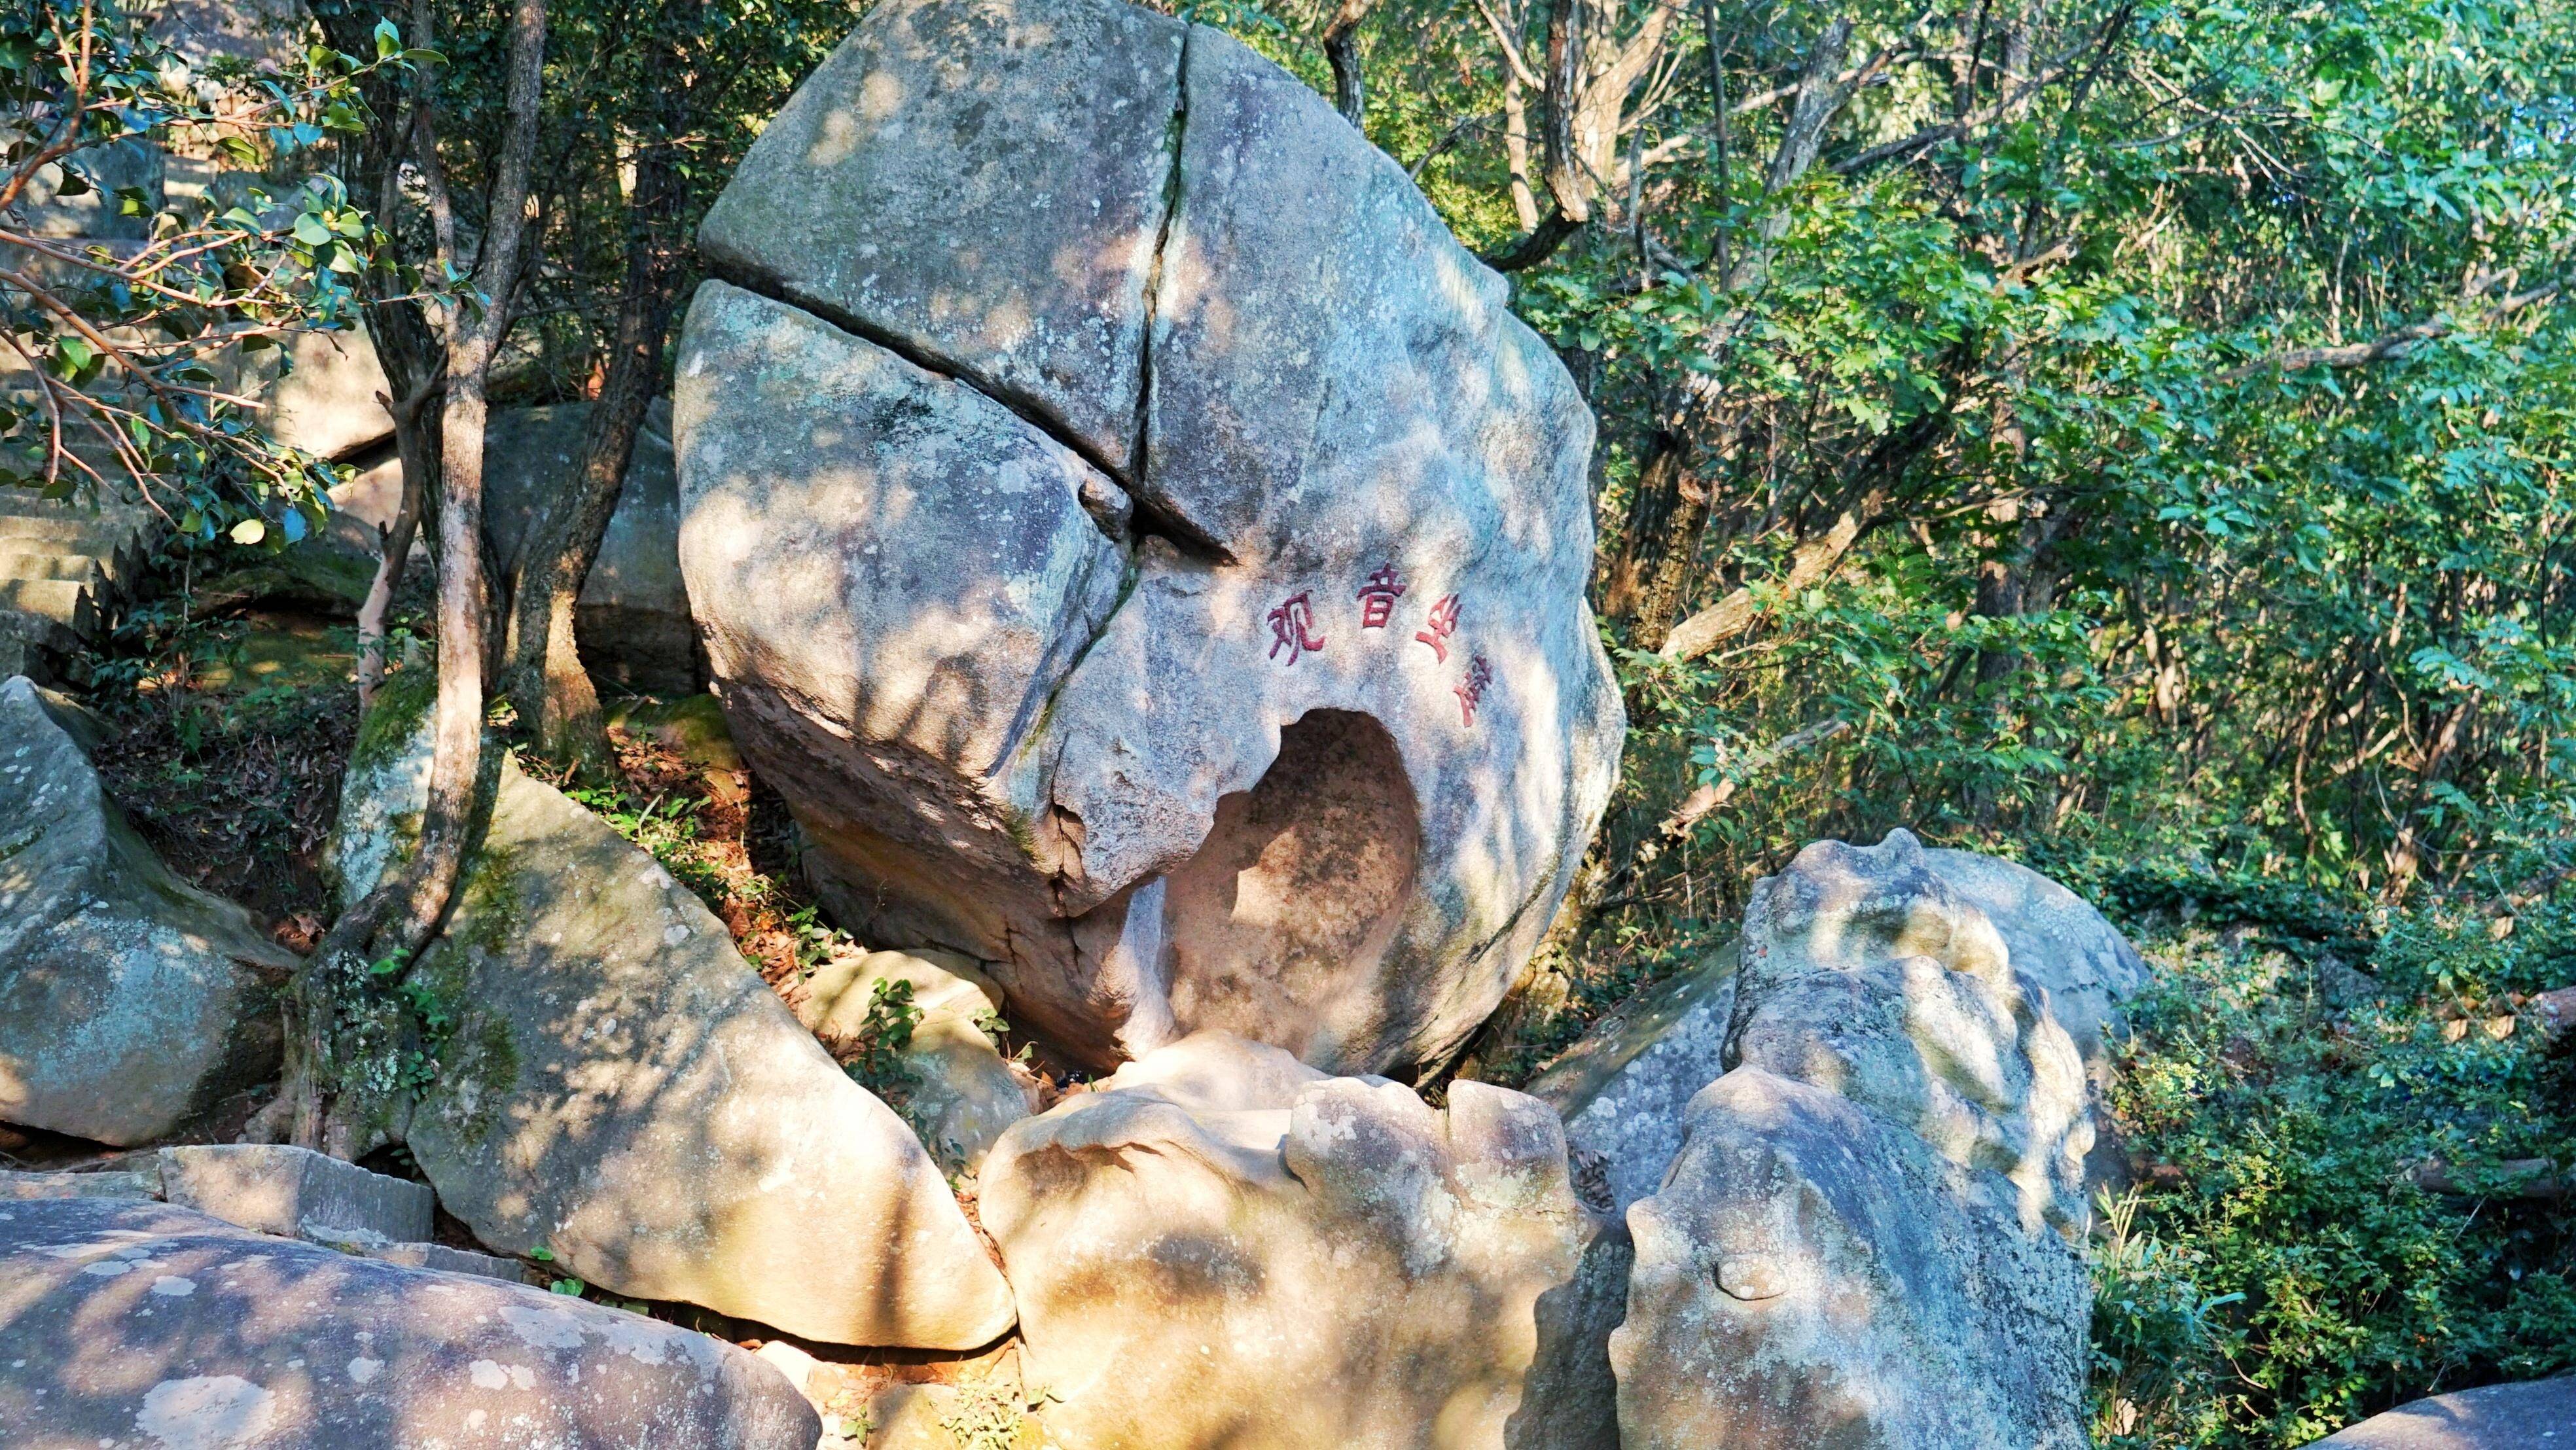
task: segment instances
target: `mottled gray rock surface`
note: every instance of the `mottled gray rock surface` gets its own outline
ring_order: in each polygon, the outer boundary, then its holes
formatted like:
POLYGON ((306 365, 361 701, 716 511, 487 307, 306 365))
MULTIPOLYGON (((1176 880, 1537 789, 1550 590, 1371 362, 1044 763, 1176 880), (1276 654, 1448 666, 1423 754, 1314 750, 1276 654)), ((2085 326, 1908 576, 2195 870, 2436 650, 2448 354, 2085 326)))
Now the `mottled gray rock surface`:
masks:
POLYGON ((1135 443, 1150 279, 1170 181, 1184 24, 1114 0, 901 0, 880 7, 806 80, 750 151, 702 226, 700 248, 714 272, 874 337, 893 340, 985 392, 1043 417, 1103 466, 1125 472, 1135 443))
POLYGON ((1628 1213, 1636 1250, 1625 1323, 1611 1336, 1623 1450, 1804 1450, 1837 1444, 1903 1450, 2080 1450, 2090 1294, 2081 1260, 2054 1232, 2025 1233, 2011 1208, 1916 1136, 1824 1089, 1741 1068, 1708 1087, 1691 1105, 1688 1143, 1664 1188, 1628 1213))
MULTIPOLYGON (((656 399, 639 429, 621 491, 578 601, 577 632, 584 662, 594 675, 638 691, 683 695, 698 690, 697 645, 677 556, 678 498, 667 400, 656 399)), ((504 574, 517 569, 533 515, 541 503, 571 486, 581 467, 586 428, 593 405, 586 402, 496 411, 487 427, 486 536, 493 546, 492 568, 504 574)))
POLYGON ((1691 1099, 1724 1072, 1724 1049, 1733 1007, 1737 953, 1732 942, 1677 979, 1629 1001, 1527 1087, 1564 1116, 1570 1150, 1597 1157, 1600 1177, 1618 1212, 1654 1192, 1685 1139, 1684 1116, 1691 1099))
POLYGON ((815 1412, 774 1369, 724 1342, 624 1312, 486 1279, 413 1270, 246 1232, 202 1215, 158 1205, 74 1201, 0 1204, 0 1441, 17 1450, 92 1450, 103 1444, 174 1450, 642 1450, 646 1447, 723 1446, 733 1450, 812 1450, 820 1430, 815 1412))
POLYGON ((2081 1446, 2090 1298, 2083 1262, 2069 1243, 2085 1226, 2083 1158, 2092 1141, 2083 1068, 2070 1035, 2049 1016, 2046 991, 2015 969, 1996 924, 1926 865, 1919 843, 1901 830, 1871 849, 1819 841, 1754 888, 1743 926, 1723 1075, 1690 1101, 1683 1146, 1656 1192, 1627 1211, 1636 1251, 1626 1321, 1612 1338, 1623 1445, 1633 1450, 1768 1450, 1844 1443, 1900 1450, 2072 1450, 2081 1446))
POLYGON ((1204 1028, 1257 1037, 1336 1071, 1444 1060, 1498 1003, 1559 901, 1614 779, 1623 718, 1588 608, 1590 415, 1554 354, 1508 312, 1506 284, 1460 248, 1403 173, 1305 87, 1224 35, 1104 1, 920 0, 879 8, 762 138, 705 229, 713 272, 685 329, 675 401, 684 575, 738 742, 797 811, 834 910, 873 942, 950 947, 988 964, 1020 1020, 1078 1059, 1105 1066, 1204 1028))
POLYGON ((283 376, 273 361, 279 353, 262 352, 252 370, 271 377, 264 421, 276 442, 304 449, 325 458, 340 458, 393 439, 393 419, 377 398, 392 393, 370 336, 361 325, 338 331, 297 332, 286 341, 283 376))
POLYGON ((1988 918, 2004 941, 2014 968, 2048 991, 2051 1014, 2071 1035, 2098 1090, 2110 1077, 2109 1041, 2123 1029, 2121 1005, 2145 985, 2149 969, 2138 952, 2094 907, 2062 885, 2017 863, 1978 853, 1946 848, 1925 848, 1924 865, 1988 918))
MULTIPOLYGON (((819 1341, 970 1349, 1000 1336, 1013 1320, 1009 1291, 920 1142, 885 1105, 849 1079, 741 958, 723 924, 651 858, 512 761, 503 765, 491 827, 446 931, 412 976, 454 1015, 435 1083, 409 1121, 408 1142, 443 1203, 489 1247, 518 1255, 544 1247, 571 1273, 626 1295, 693 1302, 819 1341)), ((401 820, 418 812, 428 737, 423 729, 386 761, 361 761, 342 803, 342 891, 362 894, 396 848, 358 840, 371 829, 399 843, 401 820)))
POLYGON ((51 712, 42 693, 22 676, 0 684, 0 1120, 119 1145, 141 1144, 170 1135, 276 1071, 282 1033, 274 994, 296 959, 257 933, 246 913, 177 879, 119 817, 77 741, 51 712))
POLYGON ((428 1240, 433 1226, 434 1196, 429 1186, 380 1174, 308 1149, 289 1145, 236 1144, 171 1147, 159 1151, 161 1195, 172 1205, 195 1210, 251 1231, 286 1237, 310 1236, 316 1230, 341 1230, 409 1244, 428 1240))
POLYGON ((2430 1397, 2382 1414, 2316 1442, 2316 1450, 2562 1450, 2576 1443, 2576 1376, 2543 1381, 2493 1386, 2430 1397))
POLYGON ((160 1194, 157 1173, 115 1170, 79 1172, 27 1172, 0 1170, 0 1200, 24 1200, 77 1198, 130 1199, 156 1199, 160 1194))
POLYGON ((148 236, 149 213, 163 205, 164 157, 159 147, 144 140, 131 138, 75 150, 65 161, 43 167, 11 209, 19 215, 19 224, 35 236, 63 240, 139 240, 148 236), (119 191, 130 188, 142 191, 147 209, 143 215, 125 215, 119 191), (82 180, 71 187, 75 194, 65 195, 65 170, 76 172, 82 180))
POLYGON ((1895 830, 1876 848, 1826 841, 1808 845, 1781 873, 1758 884, 1747 907, 1727 1057, 1730 1067, 1751 1067, 1819 1086, 1924 1139, 1952 1163, 1995 1171, 2010 1182, 2020 1219, 2078 1232, 2087 1220, 2084 1160, 2094 1141, 2086 1081, 2071 1037, 2050 1015, 2048 993, 2016 968, 1995 922, 1933 870, 1911 834, 1895 830))
MULTIPOLYGON (((1731 943, 1707 964, 1621 1007, 1528 1087, 1565 1114, 1569 1144, 1579 1159, 1597 1154, 1604 1178, 1621 1209, 1653 1192, 1683 1142, 1682 1116, 1692 1096, 1723 1073, 1734 1006, 1736 947, 1731 943)), ((2045 990, 2049 1014, 2069 1033, 2085 1063, 2096 1113, 2089 1182, 2097 1186, 2120 1171, 2097 1108, 2111 1069, 2107 1039, 2120 1030, 2120 1004, 2144 985, 2145 963, 2120 933, 2072 891, 2016 863, 1957 849, 1922 849, 1921 864, 1946 885, 1961 904, 1983 914, 2004 944, 2011 968, 2045 990)))
POLYGON ((1028 1385, 1055 1397, 1043 1411, 1050 1435, 1068 1450, 1228 1447, 1568 1447, 1601 1444, 1608 1429, 1607 1365, 1599 1342, 1577 1344, 1581 1326, 1599 1322, 1573 1300, 1617 1281, 1614 1247, 1585 1270, 1600 1229, 1571 1192, 1556 1116, 1535 1099, 1484 1084, 1456 1082, 1444 1112, 1384 1079, 1325 1077, 1276 1049, 1206 1032, 1154 1053, 1006 1134, 983 1170, 982 1219, 1001 1247, 1022 1308, 1028 1385), (1545 1386, 1550 1401, 1534 1404, 1523 1385, 1545 1386))

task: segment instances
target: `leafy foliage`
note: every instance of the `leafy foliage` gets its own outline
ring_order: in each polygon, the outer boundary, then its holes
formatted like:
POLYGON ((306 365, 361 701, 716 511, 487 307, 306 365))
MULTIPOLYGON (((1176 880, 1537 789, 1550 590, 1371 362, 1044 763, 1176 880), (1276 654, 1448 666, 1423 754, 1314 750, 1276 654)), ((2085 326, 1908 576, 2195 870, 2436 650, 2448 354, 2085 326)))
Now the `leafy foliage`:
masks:
POLYGON ((2553 907, 2499 941, 2485 918, 2436 909, 2390 916, 2373 935, 2379 988, 2339 965, 2311 966, 2261 933, 2176 929, 2155 949, 2160 981, 2137 1007, 2113 1101, 2120 1134, 2147 1170, 2144 1184, 2109 1214, 2111 1230, 2096 1257, 2097 1443, 2106 1446, 2294 1446, 2421 1393, 2576 1370, 2576 1215, 2563 1190, 2576 1136, 2576 1065, 2550 1048, 2515 989, 2568 979, 2576 907, 2553 907))
MULTIPOLYGON (((288 70, 253 71, 231 59, 196 68, 116 3, 36 1, 0 15, 0 203, 38 212, 89 199, 64 223, 132 231, 131 241, 50 235, 45 223, 0 225, 12 261, 0 270, 0 338, 17 375, 0 410, 0 486, 34 488, 53 498, 88 489, 149 504, 194 539, 279 548, 303 538, 325 518, 323 492, 338 476, 329 464, 267 440, 255 417, 253 356, 300 329, 348 327, 356 315, 352 280, 372 265, 379 233, 329 173, 310 170, 306 159, 327 136, 359 127, 358 78, 417 61, 381 26, 374 56, 360 58, 312 47, 288 70), (158 205, 141 185, 105 186, 114 161, 165 147, 296 178, 284 186, 246 185, 234 199, 158 205)), ((410 277, 409 286, 438 288, 445 279, 410 277)))

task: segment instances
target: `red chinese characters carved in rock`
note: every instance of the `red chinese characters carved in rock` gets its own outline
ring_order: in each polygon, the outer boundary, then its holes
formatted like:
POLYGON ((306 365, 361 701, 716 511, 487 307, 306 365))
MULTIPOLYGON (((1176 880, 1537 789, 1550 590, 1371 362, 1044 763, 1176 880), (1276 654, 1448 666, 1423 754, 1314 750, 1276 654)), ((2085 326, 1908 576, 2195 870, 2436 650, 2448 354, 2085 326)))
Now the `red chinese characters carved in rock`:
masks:
POLYGON ((1426 628, 1415 635, 1416 640, 1432 648, 1437 662, 1445 663, 1447 651, 1446 641, 1456 628, 1460 608, 1459 596, 1453 593, 1444 597, 1435 603, 1429 614, 1426 628))
POLYGON ((1268 658, 1277 659, 1282 646, 1288 650, 1287 665, 1292 667, 1304 653, 1321 651, 1326 640, 1313 632, 1313 609, 1310 591, 1301 591, 1270 612, 1267 618, 1275 637, 1268 658))
POLYGON ((1483 694, 1492 681, 1492 669, 1482 655, 1472 656, 1464 682, 1452 689, 1461 702, 1463 725, 1470 727, 1474 725, 1475 712, 1483 694))
POLYGON ((1363 629, 1379 629, 1388 625, 1396 599, 1406 592, 1406 585, 1402 583, 1394 565, 1385 565, 1374 572, 1356 595, 1363 603, 1362 624, 1363 629))

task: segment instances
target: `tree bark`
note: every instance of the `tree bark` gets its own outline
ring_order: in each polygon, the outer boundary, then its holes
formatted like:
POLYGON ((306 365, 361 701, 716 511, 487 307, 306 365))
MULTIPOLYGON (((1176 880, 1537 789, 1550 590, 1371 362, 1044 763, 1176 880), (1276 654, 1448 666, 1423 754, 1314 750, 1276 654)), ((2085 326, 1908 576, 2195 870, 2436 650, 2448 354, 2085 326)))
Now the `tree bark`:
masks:
POLYGON ((596 690, 579 657, 576 606, 616 506, 661 369, 664 336, 684 270, 671 233, 680 212, 681 182, 667 146, 655 145, 638 157, 629 210, 626 276, 607 373, 586 427, 581 468, 568 490, 549 502, 529 526, 513 591, 513 652, 503 689, 534 727, 537 753, 560 765, 604 765, 609 754, 596 690))
POLYGON ((1341 0, 1322 33, 1322 46, 1334 77, 1336 110, 1356 129, 1363 129, 1366 105, 1366 85, 1356 45, 1356 30, 1372 8, 1375 0, 1341 0))
POLYGON ((1600 613, 1614 621, 1634 620, 1649 583, 1670 546, 1675 517, 1683 509, 1683 445, 1679 438, 1659 431, 1649 436, 1623 526, 1621 551, 1613 563, 1600 600, 1600 613))
MULTIPOLYGON (((400 1040, 400 1023, 379 1002, 372 1011, 362 998, 378 956, 399 968, 431 940, 446 917, 480 826, 486 780, 483 749, 486 604, 481 531, 484 434, 490 366, 506 333, 523 259, 530 175, 537 138, 546 17, 545 0, 515 0, 507 58, 506 125, 489 191, 485 235, 472 282, 483 303, 478 314, 453 298, 444 311, 445 365, 440 409, 439 631, 433 755, 418 850, 402 871, 390 875, 340 918, 297 975, 299 1027, 281 1103, 295 1143, 352 1158, 390 1134, 386 1120, 395 1074, 355 1070, 400 1040)), ((424 95, 410 131, 419 138, 443 250, 454 229, 437 178, 434 111, 424 95)))

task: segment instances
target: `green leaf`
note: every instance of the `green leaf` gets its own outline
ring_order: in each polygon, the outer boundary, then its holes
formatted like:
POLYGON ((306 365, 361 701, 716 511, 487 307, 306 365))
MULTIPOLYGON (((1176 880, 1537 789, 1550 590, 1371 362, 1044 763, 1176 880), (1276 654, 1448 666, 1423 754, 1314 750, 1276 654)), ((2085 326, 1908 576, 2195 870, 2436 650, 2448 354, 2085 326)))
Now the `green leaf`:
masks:
POLYGON ((256 517, 239 521, 229 532, 229 536, 235 544, 244 546, 255 545, 263 541, 267 533, 267 525, 256 517))

